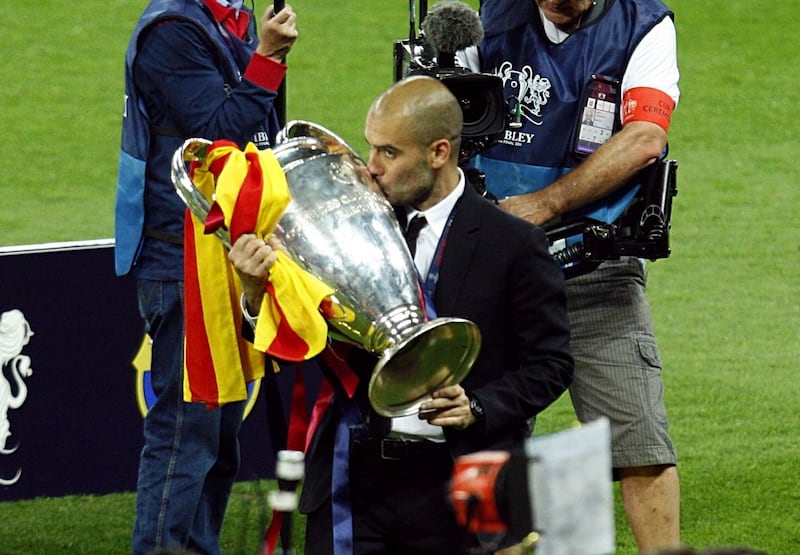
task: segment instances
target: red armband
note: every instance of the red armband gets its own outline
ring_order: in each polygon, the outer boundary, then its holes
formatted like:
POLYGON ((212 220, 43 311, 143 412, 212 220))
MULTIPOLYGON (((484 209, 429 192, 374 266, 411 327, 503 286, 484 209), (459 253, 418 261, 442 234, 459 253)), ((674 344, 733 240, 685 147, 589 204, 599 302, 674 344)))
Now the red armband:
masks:
POLYGON ((660 90, 647 87, 637 87, 627 90, 623 97, 623 125, 633 121, 648 121, 656 124, 668 132, 672 114, 676 104, 669 95, 660 90))

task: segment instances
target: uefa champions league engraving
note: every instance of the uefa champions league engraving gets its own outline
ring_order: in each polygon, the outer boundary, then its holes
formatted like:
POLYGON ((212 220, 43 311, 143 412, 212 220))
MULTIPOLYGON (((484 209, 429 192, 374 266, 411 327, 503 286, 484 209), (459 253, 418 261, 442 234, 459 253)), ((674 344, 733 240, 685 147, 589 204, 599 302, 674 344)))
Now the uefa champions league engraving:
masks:
MULTIPOLYGON (((325 314, 331 338, 353 343, 379 356, 369 384, 370 402, 380 415, 396 417, 415 413, 435 388, 460 382, 467 375, 479 352, 480 332, 475 324, 465 319, 447 317, 425 321, 425 309, 414 264, 406 247, 392 208, 382 195, 369 189, 370 179, 364 163, 347 144, 327 129, 309 122, 295 121, 288 124, 281 133, 273 152, 285 174, 292 198, 273 233, 283 242, 290 256, 302 268, 336 290, 327 300, 325 314)), ((186 170, 186 162, 203 160, 210 141, 190 138, 173 156, 172 178, 178 193, 193 213, 204 221, 211 204, 195 188, 186 170)), ((229 246, 228 234, 224 230, 217 235, 229 246)))

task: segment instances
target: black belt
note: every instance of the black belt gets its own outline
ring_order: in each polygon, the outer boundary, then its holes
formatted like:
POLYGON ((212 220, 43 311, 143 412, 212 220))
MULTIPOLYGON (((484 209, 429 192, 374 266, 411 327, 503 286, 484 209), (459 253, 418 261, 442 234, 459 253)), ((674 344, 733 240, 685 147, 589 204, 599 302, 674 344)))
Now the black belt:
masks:
POLYGON ((183 246, 184 242, 183 236, 155 229, 148 227, 144 227, 143 232, 143 236, 173 244, 183 246))
POLYGON ((373 438, 357 441, 355 446, 357 450, 377 456, 385 460, 404 460, 420 458, 427 458, 433 456, 449 455, 449 451, 445 442, 437 442, 426 440, 422 440, 395 438, 386 437, 381 439, 373 438))

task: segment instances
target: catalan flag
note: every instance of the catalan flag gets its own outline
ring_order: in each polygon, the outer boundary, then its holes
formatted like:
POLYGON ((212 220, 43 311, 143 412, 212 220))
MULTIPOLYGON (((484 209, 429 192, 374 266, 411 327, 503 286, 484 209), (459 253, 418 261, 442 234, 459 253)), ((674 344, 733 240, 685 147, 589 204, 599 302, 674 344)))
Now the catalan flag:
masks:
POLYGON ((185 225, 185 316, 186 324, 184 382, 185 401, 204 402, 211 407, 247 398, 247 383, 264 376, 264 352, 285 360, 301 361, 320 353, 326 344, 327 325, 319 309, 320 304, 333 290, 297 266, 285 253, 279 252, 277 261, 272 269, 256 327, 254 345, 242 338, 241 287, 222 242, 211 234, 220 228, 228 229, 232 245, 241 234, 252 233, 264 239, 269 237, 291 199, 284 172, 270 150, 259 150, 249 143, 243 151, 230 141, 216 141, 209 146, 204 161, 192 165, 192 180, 200 193, 214 202, 203 222, 188 210, 185 225))

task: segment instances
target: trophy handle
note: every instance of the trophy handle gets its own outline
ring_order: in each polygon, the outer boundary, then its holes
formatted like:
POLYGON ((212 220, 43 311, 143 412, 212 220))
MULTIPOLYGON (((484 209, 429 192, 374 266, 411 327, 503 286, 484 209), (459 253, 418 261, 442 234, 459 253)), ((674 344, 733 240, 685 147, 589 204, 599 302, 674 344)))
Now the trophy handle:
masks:
POLYGON ((363 160, 351 146, 340 137, 331 131, 315 123, 303 120, 292 120, 278 133, 276 143, 279 144, 293 138, 308 137, 312 137, 320 140, 331 154, 340 154, 347 153, 363 163, 363 160))
MULTIPOLYGON (((171 178, 177 194, 194 215, 201 221, 205 221, 212 206, 212 202, 200 192, 192 180, 186 168, 186 164, 190 162, 202 162, 206 159, 208 149, 212 141, 202 138, 189 138, 174 152, 171 163, 171 178)), ((286 141, 283 151, 287 153, 282 165, 284 172, 295 163, 301 163, 303 159, 316 154, 329 153, 329 147, 321 138, 312 136, 297 136, 286 141)), ((232 247, 228 230, 220 227, 214 233, 228 249, 232 247)))
MULTIPOLYGON (((198 138, 189 138, 183 144, 173 155, 171 165, 171 178, 177 194, 196 217, 202 221, 205 221, 212 204, 197 188, 190 177, 186 169, 186 162, 201 162, 205 159, 208 148, 212 143, 209 139, 198 138)), ((220 227, 214 233, 224 244, 226 248, 231 249, 230 235, 228 231, 220 227)))

